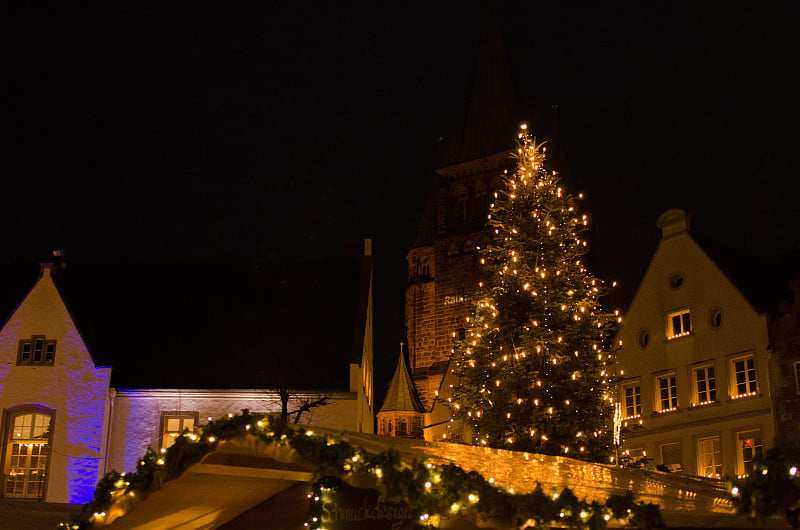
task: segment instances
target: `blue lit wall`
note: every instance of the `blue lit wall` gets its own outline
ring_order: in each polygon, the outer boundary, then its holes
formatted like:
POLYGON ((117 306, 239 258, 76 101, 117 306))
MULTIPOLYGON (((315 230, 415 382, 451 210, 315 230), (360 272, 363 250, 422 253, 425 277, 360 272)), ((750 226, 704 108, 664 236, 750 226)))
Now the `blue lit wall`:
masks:
POLYGON ((109 393, 110 368, 96 366, 52 280, 49 269, 45 268, 36 284, 0 330, 0 409, 5 410, 24 406, 43 407, 52 411, 53 417, 45 501, 82 504, 90 501, 99 478, 104 471, 109 393), (56 340, 55 360, 52 365, 31 363, 18 365, 18 348, 20 339, 28 339, 33 335, 44 335, 48 340, 56 340))

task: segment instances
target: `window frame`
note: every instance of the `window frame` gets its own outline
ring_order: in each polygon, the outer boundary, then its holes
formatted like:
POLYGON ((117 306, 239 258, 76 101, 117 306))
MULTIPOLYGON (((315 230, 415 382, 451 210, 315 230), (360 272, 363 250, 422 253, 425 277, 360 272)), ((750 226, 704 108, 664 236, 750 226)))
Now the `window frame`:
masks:
POLYGON ((30 339, 19 339, 18 348, 17 365, 24 366, 53 366, 55 362, 57 343, 57 339, 47 339, 46 335, 42 334, 31 335, 30 339), (34 360, 37 350, 36 343, 41 340, 40 360, 34 360), (25 352, 25 346, 29 346, 29 350, 25 352), (28 359, 23 358, 27 352, 28 359))
MULTIPOLYGON (((44 470, 43 482, 36 498, 45 499, 47 494, 52 460, 52 447, 57 424, 56 410, 39 405, 25 404, 7 408, 2 411, 2 419, 0 423, 0 467, 0 473, 5 474, 10 462, 9 446, 13 443, 13 429, 14 421, 17 417, 28 414, 48 415, 50 420, 46 438, 48 447, 48 452, 44 470)), ((5 497, 5 484, 1 484, 4 488, 0 490, 0 498, 5 497)), ((33 498, 22 496, 21 498, 33 498)))
POLYGON ((718 392, 716 372, 714 363, 703 363, 691 366, 691 379, 693 383, 692 388, 692 406, 696 407, 713 404, 718 402, 718 392), (698 378, 698 371, 704 371, 705 378, 701 381, 706 383, 706 389, 703 391, 700 390, 701 379, 698 378), (701 394, 703 392, 707 394, 708 399, 702 401, 701 394), (709 369, 713 372, 709 378, 708 372, 709 369))
POLYGON ((654 376, 654 411, 657 413, 664 413, 676 411, 679 407, 677 383, 677 378, 675 370, 670 372, 661 373, 654 376), (670 406, 666 408, 663 407, 663 402, 661 380, 667 380, 667 388, 668 392, 667 401, 670 406))
POLYGON ((800 361, 795 361, 793 364, 793 371, 795 380, 796 394, 800 396, 800 361))
POLYGON ((763 456, 764 450, 764 444, 762 436, 762 429, 759 427, 754 427, 749 429, 736 432, 736 437, 735 441, 737 452, 736 471, 738 478, 744 478, 750 475, 750 471, 754 471, 754 466, 748 466, 747 464, 752 463, 757 459, 763 456), (753 439, 759 443, 753 445, 753 453, 750 460, 745 460, 743 441, 742 437, 752 433, 756 433, 753 439))
POLYGON ((731 399, 739 399, 758 395, 760 386, 758 382, 758 370, 754 353, 746 353, 748 354, 734 356, 729 358, 729 395, 731 399), (741 383, 737 380, 737 370, 736 363, 745 362, 743 373, 745 374, 745 381, 741 383), (740 385, 745 385, 744 392, 740 391, 740 385), (752 367, 747 366, 747 361, 752 361, 752 367), (753 380, 748 379, 751 371, 753 375, 753 380))
POLYGON ((666 332, 665 334, 668 341, 691 335, 693 332, 692 312, 690 307, 685 307, 668 313, 667 312, 666 332), (677 316, 680 326, 680 330, 676 332, 674 323, 677 316), (688 321, 688 330, 687 327, 687 319, 688 321))
POLYGON ((621 399, 624 413, 622 420, 627 420, 642 417, 643 405, 641 389, 641 382, 638 380, 623 383, 621 399), (629 410, 628 403, 628 390, 632 390, 633 406, 633 414, 628 414, 629 410))
POLYGON ((722 442, 720 434, 714 434, 716 435, 704 436, 697 438, 696 443, 697 469, 697 475, 708 478, 721 478, 724 474, 724 462, 722 452, 722 442), (710 441, 716 441, 716 451, 712 451, 711 455, 713 456, 713 465, 715 472, 712 476, 705 473, 706 469, 702 469, 705 467, 702 462, 702 456, 708 453, 701 453, 701 446, 703 442, 707 442, 710 441))
POLYGON ((658 447, 659 457, 659 461, 660 465, 666 466, 673 472, 683 472, 685 468, 683 461, 683 451, 682 444, 681 440, 673 440, 671 441, 664 441, 659 443, 658 447), (680 456, 680 462, 678 463, 679 469, 674 469, 670 467, 675 464, 666 464, 664 461, 664 448, 671 445, 677 445, 678 449, 677 454, 681 455, 680 456))
POLYGON ((172 444, 166 444, 169 437, 168 435, 172 433, 182 433, 185 429, 183 421, 187 419, 193 419, 193 428, 198 427, 199 417, 199 412, 195 411, 162 411, 160 418, 160 430, 158 434, 159 446, 160 449, 165 450, 169 448, 172 444), (182 427, 180 431, 167 430, 169 419, 181 419, 181 427, 182 427))

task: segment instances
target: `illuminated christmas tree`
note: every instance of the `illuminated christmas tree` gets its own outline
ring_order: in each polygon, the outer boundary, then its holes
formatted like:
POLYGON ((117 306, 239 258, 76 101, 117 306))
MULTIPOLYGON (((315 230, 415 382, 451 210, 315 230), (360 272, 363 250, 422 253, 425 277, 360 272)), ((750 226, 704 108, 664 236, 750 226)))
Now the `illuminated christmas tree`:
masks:
POLYGON ((454 349, 454 369, 461 383, 454 389, 452 411, 473 427, 476 443, 496 447, 608 462, 612 444, 613 403, 611 397, 613 355, 606 342, 619 320, 616 313, 603 313, 598 299, 607 291, 603 283, 588 272, 582 259, 588 249, 582 235, 588 227, 588 216, 579 212, 576 198, 560 187, 558 174, 545 169, 545 149, 532 138, 523 124, 518 140, 517 168, 513 175, 506 174, 502 188, 495 195, 488 221, 492 234, 492 244, 479 250, 487 281, 482 282, 475 316, 469 321, 466 339, 454 349))

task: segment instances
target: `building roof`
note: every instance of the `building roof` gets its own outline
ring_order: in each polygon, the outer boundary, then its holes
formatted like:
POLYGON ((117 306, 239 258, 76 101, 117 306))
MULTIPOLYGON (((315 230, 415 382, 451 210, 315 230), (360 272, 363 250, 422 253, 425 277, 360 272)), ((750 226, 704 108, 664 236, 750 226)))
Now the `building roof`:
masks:
MULTIPOLYGON (((777 316, 779 303, 789 295, 789 282, 798 276, 797 270, 800 257, 796 252, 775 258, 754 255, 721 243, 710 234, 697 231, 692 225, 692 215, 680 209, 669 209, 659 217, 657 224, 666 223, 667 229, 687 232, 717 267, 758 312, 777 316)), ((614 301, 610 306, 618 305, 628 311, 635 295, 635 291, 627 296, 613 295, 605 302, 614 301)), ((644 277, 642 275, 636 285, 640 285, 644 277)), ((655 250, 652 250, 650 261, 652 262, 655 250)))
POLYGON ((413 412, 424 413, 425 410, 419 398, 406 366, 403 353, 401 350, 399 357, 398 363, 382 406, 378 413, 387 412, 413 412))
MULTIPOLYGON (((229 261, 74 261, 53 271, 56 285, 96 363, 112 366, 112 386, 119 388, 279 388, 349 390, 349 365, 354 353, 353 331, 363 328, 355 314, 366 309, 360 298, 360 258, 332 261, 233 260, 229 261)), ((0 271, 5 279, 0 290, 0 308, 4 316, 10 314, 39 275, 36 264, 0 263, 0 271)))
POLYGON ((463 126, 457 129, 457 135, 450 141, 446 142, 440 167, 454 164, 509 150, 514 147, 513 136, 517 130, 517 102, 500 28, 495 2, 488 2, 482 28, 472 90, 466 111, 463 126))

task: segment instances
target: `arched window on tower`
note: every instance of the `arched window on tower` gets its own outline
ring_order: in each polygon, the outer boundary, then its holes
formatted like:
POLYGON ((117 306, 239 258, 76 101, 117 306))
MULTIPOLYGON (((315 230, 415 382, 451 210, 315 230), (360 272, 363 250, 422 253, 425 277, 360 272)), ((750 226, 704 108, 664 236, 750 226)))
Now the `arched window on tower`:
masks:
POLYGON ((466 193, 462 195, 457 198, 455 217, 458 223, 463 223, 469 221, 470 210, 469 197, 466 193))
POLYGON ((397 436, 404 436, 408 434, 407 425, 407 423, 405 418, 401 418, 398 422, 397 431, 397 436))
POLYGON ((428 258, 426 257, 427 258, 422 258, 419 269, 419 275, 422 277, 426 277, 430 276, 430 266, 428 258))
POLYGON ((481 189, 477 189, 473 195, 471 213, 473 221, 485 221, 488 210, 488 205, 485 190, 481 189))

